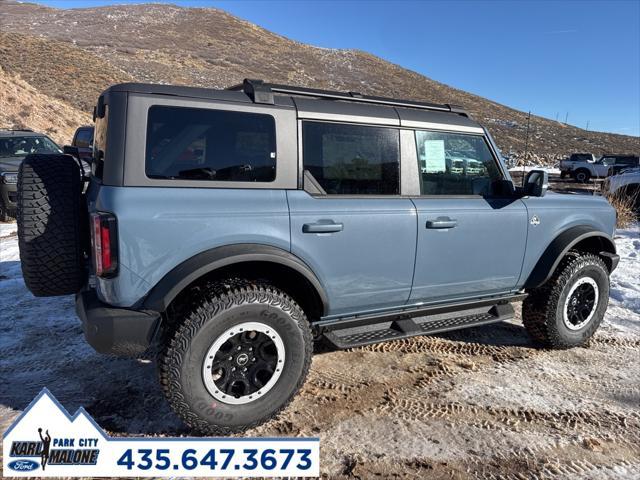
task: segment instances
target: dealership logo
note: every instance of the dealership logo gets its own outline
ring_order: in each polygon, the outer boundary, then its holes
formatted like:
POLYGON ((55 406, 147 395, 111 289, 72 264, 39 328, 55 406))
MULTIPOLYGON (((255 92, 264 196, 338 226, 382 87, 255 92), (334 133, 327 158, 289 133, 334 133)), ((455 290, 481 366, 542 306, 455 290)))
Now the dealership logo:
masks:
MULTIPOLYGON (((47 465, 96 465, 99 453, 99 449, 90 447, 98 446, 98 438, 75 438, 67 436, 63 437, 51 436, 48 429, 43 432, 43 428, 38 428, 38 435, 41 441, 26 441, 20 440, 11 442, 10 453, 10 457, 39 457, 42 470, 46 470, 47 465)), ((21 469, 30 471, 34 469, 31 465, 36 462, 31 461, 30 466, 21 469)))
POLYGON ((42 478, 51 477, 175 477, 197 476, 202 477, 319 477, 319 438, 196 438, 182 437, 176 438, 110 437, 81 406, 72 416, 45 387, 14 421, 3 435, 2 460, 5 476, 42 478), (223 462, 214 459, 227 454, 227 460, 223 462))
POLYGON ((65 476, 71 473, 71 469, 81 466, 97 465, 100 454, 100 449, 106 442, 105 434, 82 407, 72 417, 45 388, 41 392, 4 434, 3 445, 3 455, 6 467, 16 473, 16 477, 33 471, 44 476, 65 476))

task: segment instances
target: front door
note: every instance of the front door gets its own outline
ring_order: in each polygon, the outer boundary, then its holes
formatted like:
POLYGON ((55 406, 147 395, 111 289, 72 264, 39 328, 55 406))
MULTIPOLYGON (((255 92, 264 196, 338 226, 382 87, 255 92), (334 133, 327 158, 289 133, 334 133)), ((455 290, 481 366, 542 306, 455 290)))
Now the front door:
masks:
POLYGON ((323 283, 329 298, 329 315, 339 315, 402 305, 408 300, 411 290, 416 247, 416 216, 415 207, 411 200, 400 196, 400 183, 399 132, 398 128, 304 121, 302 129, 303 157, 306 190, 288 191, 292 252, 307 263, 323 283))
POLYGON ((441 132, 416 131, 416 140, 421 183, 419 196, 413 198, 418 214, 417 251, 413 286, 409 303, 463 299, 508 292, 514 289, 520 276, 527 237, 527 211, 522 201, 514 198, 496 198, 497 182, 504 178, 484 136, 441 132), (453 167, 460 161, 467 167, 461 170, 453 167))

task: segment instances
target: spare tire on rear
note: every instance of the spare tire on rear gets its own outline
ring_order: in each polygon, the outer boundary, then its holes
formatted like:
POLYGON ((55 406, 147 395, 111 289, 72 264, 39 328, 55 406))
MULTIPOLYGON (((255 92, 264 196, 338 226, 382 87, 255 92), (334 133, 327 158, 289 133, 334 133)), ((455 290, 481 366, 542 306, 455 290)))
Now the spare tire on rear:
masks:
POLYGON ((18 234, 22 273, 26 286, 36 296, 53 296, 73 294, 79 291, 85 283, 86 276, 84 244, 86 240, 86 207, 83 203, 81 172, 78 163, 73 157, 66 155, 52 155, 34 154, 26 157, 19 168, 18 181, 17 212, 18 234))

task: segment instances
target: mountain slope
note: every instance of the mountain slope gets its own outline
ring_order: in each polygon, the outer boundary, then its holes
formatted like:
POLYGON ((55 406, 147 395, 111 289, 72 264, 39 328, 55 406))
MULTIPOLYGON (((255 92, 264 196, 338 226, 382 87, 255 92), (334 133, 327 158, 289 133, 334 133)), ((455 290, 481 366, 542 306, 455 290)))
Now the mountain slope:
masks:
MULTIPOLYGON (((21 75, 46 93, 86 110, 95 101, 96 93, 111 83, 131 78, 140 81, 182 84, 221 88, 240 82, 245 77, 309 86, 462 105, 490 129, 504 153, 524 151, 527 114, 450 87, 361 51, 316 48, 287 39, 216 9, 201 9, 152 4, 64 10, 48 8, 31 4, 3 3, 0 7, 0 30, 13 33, 0 36, 0 63, 7 71, 21 75), (20 54, 26 43, 34 51, 39 42, 51 50, 51 56, 65 61, 45 67, 32 61, 33 54, 20 54), (18 64, 6 62, 17 55, 21 57, 18 64), (83 79, 75 81, 73 77, 79 73, 83 79), (35 72, 30 79, 25 70, 35 72), (73 82, 81 87, 68 87, 73 82)), ((587 131, 539 117, 531 116, 530 151, 550 159, 571 151, 612 152, 640 152, 640 140, 636 137, 587 131)))
POLYGON ((43 94, 19 77, 6 73, 0 66, 0 128, 28 128, 45 133, 61 145, 69 142, 77 126, 89 123, 91 119, 90 115, 72 107, 62 101, 43 94))

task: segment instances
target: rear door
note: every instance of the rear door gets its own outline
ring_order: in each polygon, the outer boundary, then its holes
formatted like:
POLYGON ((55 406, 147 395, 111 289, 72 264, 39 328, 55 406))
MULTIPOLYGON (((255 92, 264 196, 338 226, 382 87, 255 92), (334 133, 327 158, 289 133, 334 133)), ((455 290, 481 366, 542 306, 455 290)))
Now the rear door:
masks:
POLYGON ((398 127, 312 120, 299 121, 301 136, 300 149, 305 190, 287 191, 290 212, 292 252, 307 263, 319 277, 329 296, 329 315, 346 314, 402 305, 408 300, 411 289, 416 246, 416 217, 415 208, 411 200, 400 196, 400 133, 398 127))
POLYGON ((509 292, 515 289, 521 270, 525 249, 528 223, 526 207, 520 199, 498 197, 496 182, 504 179, 505 175, 497 161, 487 140, 480 134, 417 130, 415 136, 417 150, 416 175, 420 180, 420 195, 413 198, 418 214, 417 251, 413 287, 409 302, 413 303, 472 298, 509 292), (481 167, 461 172, 450 167, 448 159, 462 157, 477 162, 481 167))

